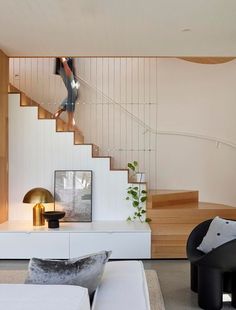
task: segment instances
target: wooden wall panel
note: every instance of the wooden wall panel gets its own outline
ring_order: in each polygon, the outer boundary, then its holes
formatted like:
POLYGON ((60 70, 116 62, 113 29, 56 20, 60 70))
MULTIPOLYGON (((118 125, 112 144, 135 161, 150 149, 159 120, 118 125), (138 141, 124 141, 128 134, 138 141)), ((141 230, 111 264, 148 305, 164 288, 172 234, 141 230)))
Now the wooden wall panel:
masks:
POLYGON ((0 50, 0 223, 6 221, 8 217, 8 92, 9 70, 9 61, 7 56, 0 50))
POLYGON ((179 57, 180 59, 192 62, 203 64, 220 64, 225 63, 231 61, 235 59, 235 57, 179 57))

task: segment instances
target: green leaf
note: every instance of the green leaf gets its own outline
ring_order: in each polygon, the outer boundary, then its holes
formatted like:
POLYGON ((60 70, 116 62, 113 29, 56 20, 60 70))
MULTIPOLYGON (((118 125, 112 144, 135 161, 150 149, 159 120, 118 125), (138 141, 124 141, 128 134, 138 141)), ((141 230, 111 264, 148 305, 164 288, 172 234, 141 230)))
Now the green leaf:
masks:
POLYGON ((137 196, 137 192, 133 190, 131 190, 130 193, 132 196, 137 196))
POLYGON ((126 200, 130 200, 130 198, 128 197, 126 197, 126 200))
POLYGON ((137 187, 133 187, 133 190, 138 191, 140 189, 137 187))
POLYGON ((147 191, 143 190, 140 192, 143 194, 147 194, 147 191))
POLYGON ((140 202, 144 202, 148 199, 147 198, 145 195, 143 198, 142 196, 140 200, 142 201, 140 202))
POLYGON ((142 215, 143 214, 147 212, 144 210, 141 211, 142 215))
POLYGON ((130 221, 131 221, 131 217, 130 216, 125 220, 130 221))
POLYGON ((145 221, 145 222, 149 222, 148 223, 152 221, 150 218, 146 218, 145 221))
POLYGON ((133 161, 133 164, 136 168, 138 166, 138 162, 137 161, 133 161))
POLYGON ((134 208, 138 207, 139 203, 138 201, 133 201, 133 207, 136 207, 134 208))
POLYGON ((133 163, 128 163, 128 168, 132 170, 133 171, 135 171, 135 167, 131 164, 133 163))

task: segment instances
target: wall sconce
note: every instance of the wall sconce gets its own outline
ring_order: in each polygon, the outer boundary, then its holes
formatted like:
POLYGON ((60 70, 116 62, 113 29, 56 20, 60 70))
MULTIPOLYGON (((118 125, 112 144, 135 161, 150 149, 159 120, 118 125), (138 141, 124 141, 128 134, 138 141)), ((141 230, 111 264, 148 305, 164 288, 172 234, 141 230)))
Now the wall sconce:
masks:
POLYGON ((52 195, 47 189, 41 188, 34 188, 32 189, 26 193, 23 199, 23 203, 35 203, 34 207, 33 208, 33 226, 41 226, 45 225, 45 219, 42 214, 45 210, 45 206, 41 203, 50 203, 54 202, 54 199, 52 195))

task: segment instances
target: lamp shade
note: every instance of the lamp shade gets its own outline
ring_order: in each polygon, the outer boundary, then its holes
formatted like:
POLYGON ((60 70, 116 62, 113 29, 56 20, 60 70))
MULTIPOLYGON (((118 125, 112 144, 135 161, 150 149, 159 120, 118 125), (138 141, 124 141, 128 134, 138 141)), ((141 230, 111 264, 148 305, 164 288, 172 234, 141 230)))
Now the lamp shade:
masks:
POLYGON ((23 203, 50 203, 54 202, 54 199, 51 193, 47 189, 41 188, 34 188, 32 189, 26 193, 23 199, 23 203))

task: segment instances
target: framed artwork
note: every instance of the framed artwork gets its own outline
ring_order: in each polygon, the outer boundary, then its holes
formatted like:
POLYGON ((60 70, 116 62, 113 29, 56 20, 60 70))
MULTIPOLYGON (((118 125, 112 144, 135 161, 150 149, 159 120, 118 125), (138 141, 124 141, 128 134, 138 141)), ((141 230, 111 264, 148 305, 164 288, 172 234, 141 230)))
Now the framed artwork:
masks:
POLYGON ((67 222, 92 222, 92 170, 56 170, 54 177, 54 186, 55 208, 56 211, 63 211, 66 213, 62 221, 67 222))

